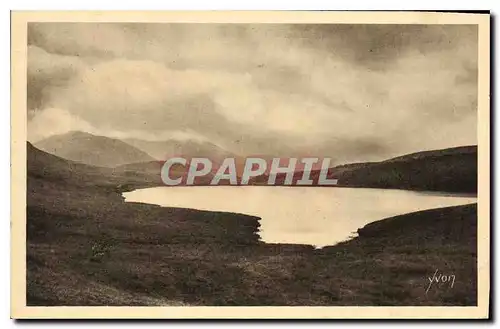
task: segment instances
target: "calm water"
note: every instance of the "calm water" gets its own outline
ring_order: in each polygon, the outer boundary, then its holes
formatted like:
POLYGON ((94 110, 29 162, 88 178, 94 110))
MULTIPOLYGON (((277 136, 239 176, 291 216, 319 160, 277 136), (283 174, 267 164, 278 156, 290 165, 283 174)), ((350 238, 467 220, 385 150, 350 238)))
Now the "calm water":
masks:
POLYGON ((270 243, 285 243, 308 244, 320 247, 337 243, 355 236, 357 229, 371 222, 388 217, 416 211, 441 207, 474 203, 477 199, 472 197, 431 194, 399 190, 366 189, 360 188, 332 188, 248 186, 194 186, 192 187, 161 187, 142 189, 123 194, 127 202, 137 202, 155 204, 163 206, 239 213, 253 215, 261 218, 260 236, 262 241, 270 243))

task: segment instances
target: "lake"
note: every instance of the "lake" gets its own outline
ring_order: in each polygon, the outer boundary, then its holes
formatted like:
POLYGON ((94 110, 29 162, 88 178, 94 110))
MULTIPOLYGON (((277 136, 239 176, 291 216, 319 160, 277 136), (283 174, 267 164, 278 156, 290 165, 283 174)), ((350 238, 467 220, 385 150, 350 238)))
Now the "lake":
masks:
POLYGON ((332 245, 356 236, 357 229, 378 220, 411 212, 435 208, 473 203, 477 202, 477 197, 439 194, 399 190, 356 188, 296 187, 272 186, 192 186, 188 187, 160 187, 141 189, 124 193, 125 201, 154 204, 162 206, 239 213, 260 217, 260 237, 262 241, 269 243, 309 244, 318 247, 332 245))

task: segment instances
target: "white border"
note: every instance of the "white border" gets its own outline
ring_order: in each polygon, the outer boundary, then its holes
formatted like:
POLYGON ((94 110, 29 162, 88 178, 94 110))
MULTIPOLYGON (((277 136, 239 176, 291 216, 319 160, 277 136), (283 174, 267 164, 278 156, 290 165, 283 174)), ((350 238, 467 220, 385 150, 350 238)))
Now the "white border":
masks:
MULTIPOLYGON (((4 129, 0 129, 0 145, 2 149, 0 162, 3 166, 2 174, 3 200, 8 200, 10 180, 9 160, 10 141, 9 131, 10 113, 7 109, 10 107, 9 77, 10 71, 6 64, 10 61, 10 51, 8 47, 10 37, 9 24, 9 9, 34 10, 55 10, 59 9, 74 10, 78 9, 97 10, 168 9, 172 10, 189 9, 201 10, 208 9, 214 10, 219 9, 235 9, 242 10, 246 9, 273 10, 278 9, 282 10, 299 9, 304 10, 308 9, 351 10, 409 10, 414 9, 441 10, 484 10, 491 9, 497 13, 500 6, 500 1, 494 0, 477 2, 454 0, 456 1, 424 0, 412 3, 408 1, 359 1, 353 0, 343 3, 338 2, 310 0, 306 1, 288 0, 290 1, 253 0, 248 3, 240 2, 215 0, 208 2, 201 0, 197 1, 187 0, 177 3, 160 4, 155 1, 143 0, 125 5, 120 2, 99 0, 75 1, 68 2, 56 1, 19 1, 2 2, 2 15, 0 20, 2 29, 1 38, 3 49, 1 53, 3 62, 1 78, 3 86, 2 91, 4 110, 0 112, 0 122, 4 125, 4 129)), ((10 257, 9 248, 9 238, 8 220, 4 220, 4 226, 2 242, 2 249, 3 264, 7 263, 10 257)), ((2 317, 2 327, 14 327, 14 322, 8 321, 9 305, 9 295, 4 293, 1 302, 1 306, 5 313, 2 317)), ((2 209, 6 218, 10 218, 10 202, 4 201, 2 209)), ((2 281, 6 286, 10 280, 9 275, 10 271, 1 271, 2 281)), ((427 327, 441 327, 447 323, 434 324, 422 323, 427 327)), ((498 85, 493 92, 498 95, 498 85)), ((498 235, 498 223, 494 233, 498 235)), ((122 326, 124 323, 115 323, 116 326, 122 326)), ((498 264, 498 254, 494 259, 498 264)), ((498 34, 495 38, 495 43, 498 42, 498 34)), ((101 328, 102 324, 96 326, 101 328)), ((493 312, 496 313, 496 306, 493 312)), ((379 323, 378 325, 387 325, 379 323)))

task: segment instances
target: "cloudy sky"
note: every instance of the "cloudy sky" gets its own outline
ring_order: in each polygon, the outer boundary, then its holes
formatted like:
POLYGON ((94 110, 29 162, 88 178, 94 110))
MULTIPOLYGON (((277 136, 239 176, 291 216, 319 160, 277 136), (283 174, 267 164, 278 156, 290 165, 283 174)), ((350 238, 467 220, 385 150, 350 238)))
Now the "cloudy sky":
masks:
POLYGON ((28 30, 28 139, 35 141, 72 130, 79 130, 110 137, 155 140, 178 139, 208 140, 239 154, 269 154, 279 156, 297 156, 316 155, 333 157, 338 162, 375 160, 417 151, 464 145, 476 144, 477 96, 477 28, 473 26, 449 25, 362 25, 202 24, 30 23, 28 30))

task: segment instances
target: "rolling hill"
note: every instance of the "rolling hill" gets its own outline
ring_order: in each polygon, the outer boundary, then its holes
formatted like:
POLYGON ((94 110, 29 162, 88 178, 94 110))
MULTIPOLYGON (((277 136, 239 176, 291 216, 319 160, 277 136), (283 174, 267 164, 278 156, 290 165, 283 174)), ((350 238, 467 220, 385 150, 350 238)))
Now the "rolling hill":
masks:
POLYGON ((359 164, 336 174, 340 186, 407 189, 412 190, 422 190, 467 193, 477 193, 477 146, 460 147, 414 153, 374 163, 359 164))
MULTIPOLYGON (((329 169, 328 178, 338 178, 338 186, 347 187, 382 188, 465 193, 477 193, 477 146, 460 147, 420 152, 410 154, 389 159, 385 161, 347 164, 334 167, 329 169)), ((268 178, 266 174, 253 179, 253 185, 266 185, 268 178)), ((313 186, 318 186, 319 170, 312 170, 310 177, 313 181, 313 186)), ((284 185, 285 174, 277 174, 276 185, 284 185)), ((303 176, 302 170, 294 172, 293 185, 303 176)))
MULTIPOLYGON (((338 178, 338 186, 343 187, 383 188, 462 193, 477 193, 477 146, 460 147, 420 152, 405 155, 378 162, 354 163, 337 166, 329 169, 328 179, 338 178)), ((162 165, 161 160, 123 165, 116 168, 116 172, 135 172, 159 176, 162 165)), ((250 179, 249 185, 267 185, 268 173, 250 179)), ((195 180, 196 185, 209 185, 214 172, 195 180)), ((172 171, 173 178, 179 177, 186 174, 187 166, 179 166, 172 171)), ((318 186, 320 170, 312 170, 310 177, 313 181, 313 186, 318 186)), ((293 176, 292 185, 302 178, 303 171, 295 171, 293 176)), ((275 185, 284 185, 286 174, 278 174, 275 185)), ((237 158, 239 170, 237 175, 241 174, 244 158, 237 158)), ((226 185, 230 183, 226 180, 221 180, 220 185, 226 185)))
POLYGON ((123 164, 152 161, 155 160, 145 152, 120 140, 102 136, 98 136, 83 132, 77 131, 73 131, 65 134, 52 136, 36 143, 35 146, 42 150, 60 157, 66 159, 95 166, 106 167, 115 167, 123 164))
MULTIPOLYGON (((127 172, 110 168, 93 166, 62 158, 36 148, 29 141, 27 144, 27 166, 28 190, 33 191, 37 189, 42 185, 46 187, 50 185, 59 186, 58 189, 62 187, 73 189, 87 188, 92 189, 100 189, 104 191, 112 191, 116 192, 128 190, 128 186, 140 187, 155 186, 161 185, 160 177, 158 173, 149 173, 140 171, 132 172, 127 172)), ((28 197, 35 195, 28 193, 28 197)))

